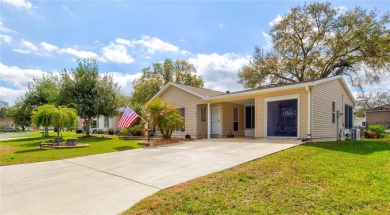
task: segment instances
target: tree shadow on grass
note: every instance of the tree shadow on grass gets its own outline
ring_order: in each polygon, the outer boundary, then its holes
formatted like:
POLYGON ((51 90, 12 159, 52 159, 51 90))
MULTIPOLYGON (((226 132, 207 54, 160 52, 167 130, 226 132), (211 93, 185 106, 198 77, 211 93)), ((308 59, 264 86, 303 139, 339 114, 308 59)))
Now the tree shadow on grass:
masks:
POLYGON ((39 142, 30 142, 18 145, 21 147, 37 147, 41 144, 40 140, 39 142))
POLYGON ((338 151, 350 153, 354 154, 365 155, 371 154, 375 152, 386 151, 390 151, 390 141, 369 141, 363 140, 361 141, 344 141, 328 142, 324 142, 312 143, 302 144, 302 146, 309 147, 314 147, 321 148, 334 151, 338 151))
POLYGON ((15 143, 29 141, 36 141, 40 140, 44 141, 46 139, 41 140, 43 139, 40 137, 33 137, 35 138, 27 137, 21 137, 17 139, 10 139, 3 141, 6 142, 11 143, 15 143))
POLYGON ((128 150, 135 149, 134 147, 128 146, 120 146, 122 147, 118 147, 114 148, 115 150, 120 151, 128 150))
POLYGON ((42 150, 42 152, 46 150, 37 149, 39 148, 36 148, 27 150, 16 151, 15 154, 20 154, 34 152, 41 152, 42 150))

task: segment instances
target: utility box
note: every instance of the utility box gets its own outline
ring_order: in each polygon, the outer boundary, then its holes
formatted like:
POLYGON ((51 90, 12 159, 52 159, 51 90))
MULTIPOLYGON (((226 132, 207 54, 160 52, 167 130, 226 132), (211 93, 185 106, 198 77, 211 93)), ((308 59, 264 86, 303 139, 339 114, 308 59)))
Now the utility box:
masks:
POLYGON ((351 129, 351 139, 354 140, 360 140, 361 136, 360 138, 360 129, 356 128, 352 128, 354 129, 351 129))

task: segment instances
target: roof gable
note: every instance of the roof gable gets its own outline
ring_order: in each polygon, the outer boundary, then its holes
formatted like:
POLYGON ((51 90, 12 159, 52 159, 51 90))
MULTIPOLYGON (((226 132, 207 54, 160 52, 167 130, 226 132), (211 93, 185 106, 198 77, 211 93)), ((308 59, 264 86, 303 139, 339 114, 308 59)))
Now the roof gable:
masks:
POLYGON ((154 99, 160 96, 170 87, 175 87, 179 89, 189 93, 202 99, 206 99, 206 98, 215 96, 225 94, 225 93, 208 89, 201 88, 185 85, 172 82, 170 82, 164 86, 161 90, 150 99, 148 103, 154 99))
POLYGON ((234 95, 249 95, 266 92, 285 89, 290 89, 302 87, 313 86, 335 80, 339 80, 345 90, 350 98, 354 105, 356 105, 355 100, 349 88, 342 77, 343 76, 337 75, 339 76, 334 76, 326 78, 315 80, 300 82, 293 83, 284 85, 279 85, 267 86, 262 88, 246 90, 226 93, 213 90, 195 87, 185 85, 172 82, 170 82, 163 87, 157 94, 152 97, 148 103, 155 98, 158 97, 166 91, 170 87, 175 87, 198 97, 204 100, 207 100, 215 98, 227 98, 234 95))

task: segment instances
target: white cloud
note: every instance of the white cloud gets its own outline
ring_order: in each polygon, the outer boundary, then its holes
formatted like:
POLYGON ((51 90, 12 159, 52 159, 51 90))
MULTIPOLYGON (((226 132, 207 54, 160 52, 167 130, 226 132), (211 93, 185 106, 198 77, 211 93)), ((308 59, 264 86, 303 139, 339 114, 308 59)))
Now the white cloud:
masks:
POLYGON ((155 37, 151 37, 143 35, 140 40, 133 40, 132 39, 131 44, 138 45, 147 49, 147 51, 149 54, 153 54, 157 52, 163 52, 161 53, 168 52, 175 52, 175 53, 179 52, 179 48, 176 46, 172 44, 165 42, 160 39, 155 37))
POLYGON ((33 44, 32 42, 28 41, 22 39, 19 45, 21 47, 19 48, 12 49, 16 52, 24 54, 28 54, 33 53, 37 54, 38 52, 38 47, 33 44))
POLYGON ((14 104, 16 99, 21 96, 24 95, 25 91, 24 89, 19 89, 17 90, 4 87, 0 86, 0 100, 7 102, 8 102, 9 105, 13 105, 14 104))
POLYGON ((99 56, 96 53, 88 51, 81 51, 71 48, 64 48, 60 50, 61 53, 65 53, 73 55, 80 58, 96 58, 99 56))
POLYGON ((120 90, 122 94, 129 96, 133 90, 133 87, 132 82, 136 79, 140 78, 142 75, 142 73, 130 74, 126 74, 115 72, 111 72, 109 73, 113 75, 113 79, 115 83, 116 81, 120 87, 120 90))
POLYGON ((8 33, 15 32, 15 31, 8 28, 4 25, 1 19, 0 20, 0 32, 4 33, 8 33))
POLYGON ((224 26, 224 24, 218 24, 219 29, 220 28, 223 28, 224 26))
POLYGON ((102 48, 103 57, 103 61, 109 61, 121 64, 123 63, 126 64, 130 64, 134 62, 135 61, 133 57, 129 55, 128 55, 126 47, 123 45, 111 43, 107 46, 102 48))
POLYGON ((28 54, 31 53, 31 50, 19 49, 13 49, 13 51, 24 54, 28 54))
POLYGON ((188 62, 194 65, 197 70, 199 75, 201 75, 205 83, 205 87, 211 89, 220 91, 224 91, 228 90, 233 91, 242 90, 243 88, 238 82, 238 72, 243 66, 249 62, 251 56, 244 56, 232 53, 226 53, 222 55, 215 53, 211 54, 198 54, 188 59, 188 62))
POLYGON ((21 43, 22 46, 32 51, 37 51, 38 49, 32 42, 24 40, 22 40, 21 43))
POLYGON ((41 42, 40 45, 44 50, 50 52, 58 50, 58 47, 54 45, 44 42, 41 42))
POLYGON ((5 42, 6 43, 11 43, 12 39, 13 38, 7 35, 1 34, 0 35, 0 40, 5 42))
POLYGON ((266 44, 264 47, 264 49, 268 49, 272 48, 273 44, 272 40, 272 36, 267 33, 263 32, 262 33, 262 34, 265 40, 266 44))
POLYGON ((348 11, 348 8, 345 6, 341 6, 343 5, 335 7, 336 11, 337 9, 339 13, 342 14, 348 11))
POLYGON ((271 26, 273 26, 279 23, 283 18, 282 16, 278 14, 271 22, 269 22, 270 27, 271 26))
POLYGON ((2 0, 1 2, 17 8, 27 9, 29 10, 33 8, 33 6, 31 2, 24 0, 2 0))
POLYGON ((65 5, 61 5, 61 7, 63 10, 64 11, 70 16, 72 17, 76 17, 75 16, 71 10, 65 5))
POLYGON ((23 89, 27 87, 29 81, 31 81, 35 78, 41 78, 43 74, 47 74, 46 72, 36 69, 23 69, 16 66, 8 66, 1 63, 0 64, 0 73, 1 81, 3 81, 12 85, 18 88, 22 88, 23 89))
POLYGON ((133 46, 132 42, 129 40, 124 39, 120 38, 116 38, 115 41, 117 43, 123 45, 129 46, 133 46))

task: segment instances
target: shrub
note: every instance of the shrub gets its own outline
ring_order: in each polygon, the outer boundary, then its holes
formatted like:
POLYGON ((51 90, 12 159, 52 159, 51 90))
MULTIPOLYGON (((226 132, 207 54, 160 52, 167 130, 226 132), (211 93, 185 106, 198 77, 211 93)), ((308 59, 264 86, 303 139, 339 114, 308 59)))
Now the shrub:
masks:
POLYGON ((385 126, 381 125, 371 125, 370 124, 369 129, 371 132, 371 136, 374 138, 383 138, 385 134, 386 131, 385 126), (374 132, 375 134, 375 135, 373 134, 374 132))
POLYGON ((109 134, 112 135, 114 134, 114 129, 113 128, 109 128, 108 131, 109 134))
POLYGON ((184 128, 184 118, 182 117, 182 113, 175 107, 171 104, 169 104, 165 101, 161 100, 157 98, 153 100, 146 106, 146 108, 145 112, 151 114, 151 124, 158 126, 164 139, 170 139, 172 132, 180 128, 184 128))
POLYGON ((120 132, 130 136, 142 136, 144 131, 144 127, 143 124, 137 124, 139 125, 134 125, 130 127, 126 128, 122 128, 120 132))

